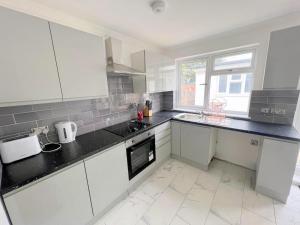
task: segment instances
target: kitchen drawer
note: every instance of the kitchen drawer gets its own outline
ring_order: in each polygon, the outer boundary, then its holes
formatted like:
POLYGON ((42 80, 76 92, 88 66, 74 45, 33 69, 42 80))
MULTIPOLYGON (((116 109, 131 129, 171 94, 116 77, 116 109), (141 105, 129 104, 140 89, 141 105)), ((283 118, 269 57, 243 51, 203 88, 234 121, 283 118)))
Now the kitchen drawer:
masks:
POLYGON ((155 128, 155 134, 158 134, 167 129, 170 129, 170 122, 169 121, 160 125, 155 128))
POLYGON ((160 141, 162 139, 167 136, 170 136, 171 134, 171 129, 170 128, 165 130, 164 130, 161 132, 155 135, 156 141, 160 141))
POLYGON ((171 136, 169 135, 163 138, 158 141, 156 141, 156 148, 158 148, 166 143, 171 141, 171 136))

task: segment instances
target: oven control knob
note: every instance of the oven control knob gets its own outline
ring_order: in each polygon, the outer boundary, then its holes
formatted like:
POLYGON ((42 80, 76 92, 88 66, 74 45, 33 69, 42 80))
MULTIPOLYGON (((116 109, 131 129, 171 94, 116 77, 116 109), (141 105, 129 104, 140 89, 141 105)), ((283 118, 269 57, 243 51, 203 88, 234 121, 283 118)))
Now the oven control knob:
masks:
POLYGON ((130 142, 135 143, 135 141, 133 140, 130 142))

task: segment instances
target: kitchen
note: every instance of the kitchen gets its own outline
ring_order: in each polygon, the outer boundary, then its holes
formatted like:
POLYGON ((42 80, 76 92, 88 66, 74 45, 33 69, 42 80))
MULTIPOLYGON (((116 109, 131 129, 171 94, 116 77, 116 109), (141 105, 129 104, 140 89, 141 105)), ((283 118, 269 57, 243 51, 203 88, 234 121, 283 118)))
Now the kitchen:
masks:
POLYGON ((299 74, 298 69, 300 26, 299 3, 292 0, 276 1, 271 9, 267 0, 259 3, 249 3, 249 13, 242 14, 243 5, 235 0, 215 8, 220 16, 215 18, 219 25, 206 26, 204 5, 211 11, 212 3, 191 1, 187 11, 179 1, 135 1, 126 5, 123 1, 76 2, 64 1, 29 0, 25 1, 1 1, 0 14, 1 31, 0 48, 1 69, 0 100, 1 205, 1 224, 96 224, 101 225, 142 224, 243 224, 300 224, 300 190, 295 179, 299 166, 297 161, 300 141, 299 126, 299 74), (198 29, 189 29, 193 26, 179 25, 186 33, 173 29, 171 17, 178 24, 192 22, 191 14, 198 19, 198 29), (232 15, 223 14, 222 7, 231 11, 232 15), (234 23, 231 16, 240 18, 240 24, 234 23), (140 17, 142 24, 137 23, 140 17))

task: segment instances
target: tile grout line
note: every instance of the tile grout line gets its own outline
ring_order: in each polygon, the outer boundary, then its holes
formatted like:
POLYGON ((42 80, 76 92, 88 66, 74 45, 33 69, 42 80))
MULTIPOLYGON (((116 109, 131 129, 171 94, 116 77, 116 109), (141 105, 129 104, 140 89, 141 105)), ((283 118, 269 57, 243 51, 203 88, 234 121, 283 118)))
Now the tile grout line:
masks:
POLYGON ((275 207, 274 200, 275 199, 272 199, 272 203, 274 216, 275 222, 276 225, 278 224, 277 220, 275 207))
POLYGON ((206 217, 204 224, 205 225, 207 222, 210 212, 211 212, 214 200, 215 200, 216 194, 220 186, 222 179, 222 177, 223 177, 225 173, 224 174, 224 170, 222 170, 222 175, 221 174, 220 179, 217 186, 216 190, 214 191, 214 195, 212 200, 211 203, 209 210, 209 212, 206 217))
MULTIPOLYGON (((148 222, 143 220, 144 216, 148 211, 148 209, 150 209, 154 204, 159 199, 164 192, 165 194, 165 191, 169 188, 170 184, 174 181, 178 174, 176 174, 172 180, 170 182, 164 190, 163 188, 163 190, 156 199, 155 198, 152 204, 150 204, 150 206, 148 208, 143 214, 137 222, 137 223, 134 224, 137 225, 139 221, 140 220, 142 219, 145 223, 148 222)), ((158 169, 159 169, 165 165, 165 162, 164 164, 157 168, 158 169)), ((171 158, 169 160, 173 161, 174 162, 175 160, 171 158)), ((148 223, 146 224, 148 225, 148 223)), ((185 168, 185 165, 184 166, 185 168)))
MULTIPOLYGON (((183 200, 176 211, 174 216, 172 218, 170 223, 169 223, 170 225, 176 216, 177 216, 189 225, 190 225, 190 224, 178 215, 179 210, 182 208, 182 204, 183 205, 185 200, 186 200, 188 193, 186 193, 185 195, 184 193, 184 197, 183 200)), ((170 186, 176 178, 177 177, 179 173, 172 179, 172 180, 168 186, 170 188, 176 191, 173 187, 170 186)), ((185 166, 184 166, 182 170, 183 170, 185 166)), ((180 172, 182 172, 181 170, 180 172)))

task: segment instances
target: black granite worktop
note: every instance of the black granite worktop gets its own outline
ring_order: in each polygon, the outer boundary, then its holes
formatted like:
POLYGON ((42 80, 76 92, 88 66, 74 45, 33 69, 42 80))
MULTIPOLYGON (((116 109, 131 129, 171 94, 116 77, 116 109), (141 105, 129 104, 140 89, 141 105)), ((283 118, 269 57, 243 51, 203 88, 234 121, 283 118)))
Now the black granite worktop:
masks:
MULTIPOLYGON (((293 126, 276 124, 258 122, 252 121, 248 119, 241 119, 227 118, 219 122, 207 119, 208 120, 204 119, 199 122, 195 122, 185 121, 184 122, 206 126, 214 127, 223 129, 235 131, 247 133, 259 135, 267 137, 282 139, 284 140, 300 142, 300 134, 293 126)), ((183 120, 174 118, 172 120, 181 121, 183 120)), ((176 113, 172 112, 170 114, 174 117, 176 113)), ((166 112, 165 115, 166 116, 170 113, 166 112)))
POLYGON ((104 130, 99 130, 97 131, 82 135, 77 137, 75 142, 63 144, 62 149, 56 152, 48 153, 43 153, 9 164, 3 164, 3 170, 1 192, 4 194, 34 181, 59 170, 106 149, 125 140, 121 137, 104 130))
MULTIPOLYGON (((151 125, 144 129, 129 136, 124 138, 109 132, 104 129, 82 135, 77 137, 75 142, 67 144, 64 144, 62 150, 51 153, 41 153, 35 156, 12 163, 11 164, 3 165, 1 193, 5 194, 27 184, 59 170, 104 150, 112 146, 122 142, 131 137, 168 121, 173 120, 183 121, 173 117, 183 112, 175 111, 163 111, 154 114, 151 118, 144 118, 143 122, 150 123, 151 125)), ((222 122, 217 122, 206 120, 199 122, 184 122, 195 124, 248 133, 292 141, 300 142, 300 136, 296 129, 291 126, 280 125, 256 122, 248 120, 236 119, 227 119, 222 122)))

